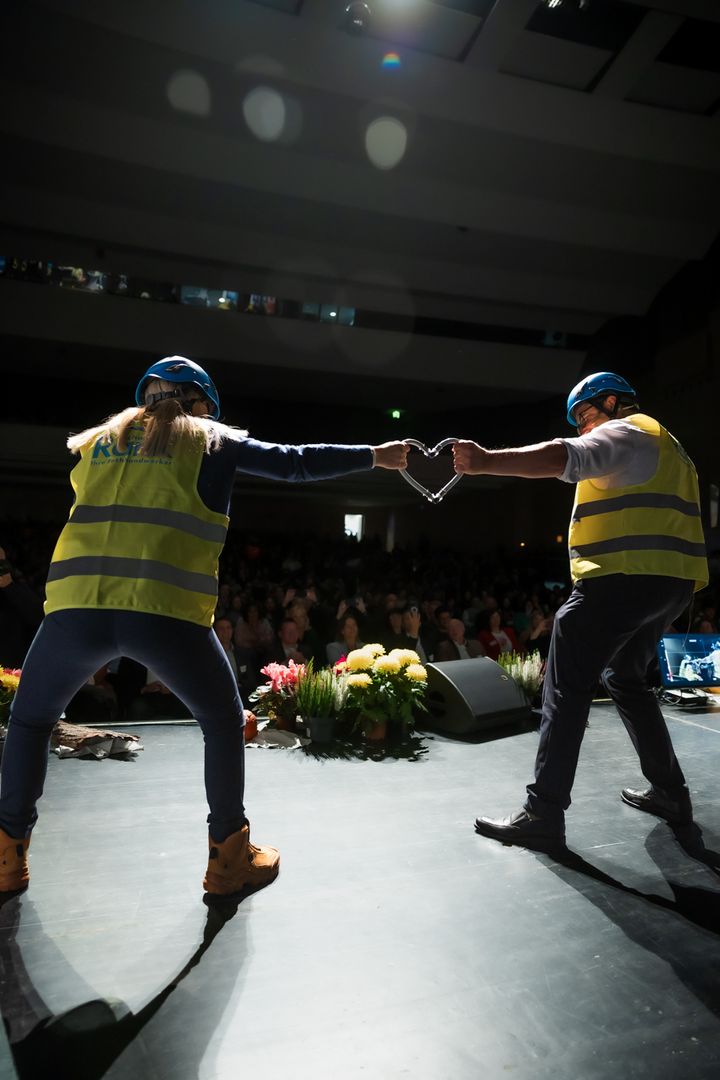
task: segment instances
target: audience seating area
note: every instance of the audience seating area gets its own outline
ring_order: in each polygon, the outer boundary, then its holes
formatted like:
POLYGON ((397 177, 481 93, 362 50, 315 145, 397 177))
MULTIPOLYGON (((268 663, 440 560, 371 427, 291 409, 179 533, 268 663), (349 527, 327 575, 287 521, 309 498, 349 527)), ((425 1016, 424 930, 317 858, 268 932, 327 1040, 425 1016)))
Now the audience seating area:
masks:
MULTIPOLYGON (((413 547, 386 552, 377 540, 319 538, 315 535, 260 534, 231 530, 221 559, 216 630, 231 659, 244 699, 263 679, 260 670, 268 661, 312 661, 317 670, 345 651, 346 623, 356 621, 358 643, 378 641, 390 648, 403 644, 418 649, 424 661, 446 659, 455 653, 442 647, 461 639, 456 620, 465 626, 465 655, 494 655, 509 648, 547 655, 554 613, 568 595, 568 576, 556 552, 474 557, 448 548, 432 548, 420 540, 413 547)), ((0 660, 9 665, 24 653, 41 616, 40 600, 59 525, 28 523, 0 525, 0 542, 12 567, 15 602, 10 605, 0 589, 0 648, 9 654, 0 660)), ((86 722, 97 709, 101 721, 182 714, 182 705, 170 694, 147 693, 155 676, 123 658, 116 658, 70 706, 68 718, 86 722)), ((690 624, 707 632, 717 631, 717 579, 695 601, 690 624)))

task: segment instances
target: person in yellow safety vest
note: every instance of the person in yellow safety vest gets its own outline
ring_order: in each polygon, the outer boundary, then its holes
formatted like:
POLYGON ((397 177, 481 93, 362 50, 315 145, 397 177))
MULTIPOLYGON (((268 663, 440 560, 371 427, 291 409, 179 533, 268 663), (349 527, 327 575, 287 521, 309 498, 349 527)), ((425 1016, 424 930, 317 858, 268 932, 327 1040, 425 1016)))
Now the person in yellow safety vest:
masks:
POLYGON ((715 680, 720 680, 720 641, 715 641, 708 657, 708 659, 712 660, 714 676, 715 680))
POLYGON ((623 789, 623 802, 677 824, 692 822, 691 799, 662 714, 646 677, 662 631, 686 609, 694 592, 709 582, 695 467, 680 444, 658 421, 639 411, 635 389, 622 377, 611 372, 598 372, 583 379, 568 396, 567 417, 580 436, 504 450, 488 450, 471 441, 458 441, 453 449, 457 473, 506 475, 531 478, 554 477, 577 485, 569 532, 569 553, 573 590, 554 620, 544 685, 541 728, 534 778, 522 809, 502 819, 477 818, 475 831, 510 844, 565 843, 565 819, 593 691, 601 679, 615 704, 639 756, 641 769, 650 785, 646 790, 623 789))
POLYGON ((137 384, 136 405, 68 440, 68 447, 80 457, 70 477, 76 498, 52 556, 46 591, 45 618, 28 653, 12 709, 3 756, 0 789, 0 892, 24 890, 29 881, 27 851, 45 778, 50 731, 66 705, 91 674, 115 656, 127 656, 152 670, 187 706, 203 731, 210 854, 204 884, 208 898, 237 896, 272 882, 280 867, 277 849, 252 845, 243 802, 244 770, 243 708, 232 669, 212 627, 218 584, 218 559, 226 537, 230 499, 236 472, 288 481, 318 480, 376 468, 404 469, 408 447, 399 441, 377 445, 284 445, 254 441, 246 432, 219 423, 220 403, 214 383, 201 367, 184 357, 170 357, 151 365, 137 384))
POLYGON ((702 678, 698 671, 696 662, 689 655, 685 655, 679 666, 678 677, 688 681, 702 681, 702 678))

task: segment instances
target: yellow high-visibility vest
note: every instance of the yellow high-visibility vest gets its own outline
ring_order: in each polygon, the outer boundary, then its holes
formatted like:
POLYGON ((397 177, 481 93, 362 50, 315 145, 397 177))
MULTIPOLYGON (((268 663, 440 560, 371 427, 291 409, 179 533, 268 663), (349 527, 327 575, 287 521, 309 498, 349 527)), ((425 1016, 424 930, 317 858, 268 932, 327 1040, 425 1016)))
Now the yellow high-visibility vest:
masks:
POLYGON ((701 520, 697 474, 692 462, 676 439, 654 419, 642 414, 634 414, 623 419, 659 439, 658 467, 654 475, 645 483, 617 488, 604 488, 594 480, 583 480, 577 486, 569 533, 571 575, 573 580, 613 574, 634 574, 668 576, 695 581, 696 590, 708 584, 709 575, 701 520))
POLYGON ((144 429, 138 425, 130 429, 128 449, 121 453, 114 438, 105 441, 100 437, 82 450, 80 460, 70 475, 76 499, 52 557, 46 592, 45 613, 71 608, 118 609, 170 616, 206 626, 212 625, 218 587, 218 559, 225 541, 229 518, 208 509, 197 494, 197 482, 205 448, 204 440, 178 442, 165 457, 149 457, 139 454, 144 429))

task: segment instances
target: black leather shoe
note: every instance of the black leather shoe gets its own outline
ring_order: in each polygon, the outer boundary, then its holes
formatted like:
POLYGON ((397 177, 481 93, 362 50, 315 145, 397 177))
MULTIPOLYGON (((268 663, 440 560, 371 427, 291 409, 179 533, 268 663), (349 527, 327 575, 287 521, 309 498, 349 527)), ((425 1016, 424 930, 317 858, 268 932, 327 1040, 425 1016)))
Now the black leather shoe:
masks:
POLYGON ((626 804, 664 819, 670 823, 685 825, 691 824, 693 819, 691 800, 686 789, 673 798, 666 795, 652 786, 646 790, 622 789, 621 798, 626 804))
POLYGON ((481 834, 501 841, 507 844, 518 844, 525 845, 535 842, 550 843, 562 845, 565 843, 565 834, 564 825, 552 823, 545 819, 533 814, 522 807, 519 811, 505 818, 499 819, 477 818, 475 822, 475 831, 481 834))

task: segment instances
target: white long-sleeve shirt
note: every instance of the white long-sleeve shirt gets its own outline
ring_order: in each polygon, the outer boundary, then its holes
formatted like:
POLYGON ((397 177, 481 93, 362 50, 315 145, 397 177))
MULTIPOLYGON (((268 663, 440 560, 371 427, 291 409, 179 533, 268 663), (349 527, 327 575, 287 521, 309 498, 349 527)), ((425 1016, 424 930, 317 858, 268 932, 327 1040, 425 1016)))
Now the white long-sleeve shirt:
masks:
POLYGON ((555 440, 565 445, 568 456, 567 464, 559 479, 569 484, 592 478, 599 487, 609 489, 640 484, 650 479, 657 470, 660 440, 624 419, 614 419, 606 422, 587 433, 579 437, 555 440))

